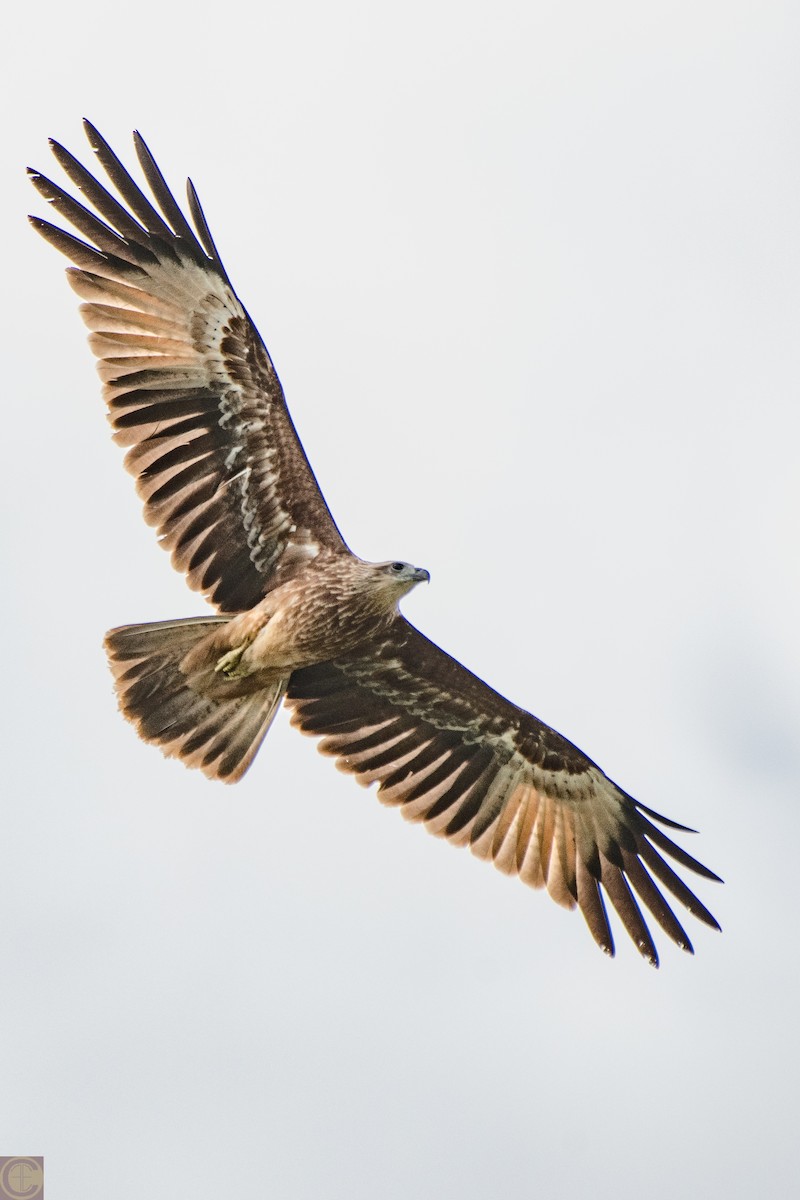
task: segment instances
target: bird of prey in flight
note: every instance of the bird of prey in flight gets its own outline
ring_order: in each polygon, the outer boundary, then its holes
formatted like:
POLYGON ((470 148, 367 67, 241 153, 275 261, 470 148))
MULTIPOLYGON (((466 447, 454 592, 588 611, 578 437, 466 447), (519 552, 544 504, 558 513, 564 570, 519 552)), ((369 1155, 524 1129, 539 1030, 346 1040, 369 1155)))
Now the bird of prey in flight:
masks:
POLYGON ((687 831, 631 798, 566 738, 496 692, 423 635, 400 614, 397 602, 429 573, 404 561, 366 562, 350 552, 329 512, 292 423, 271 357, 227 276, 192 184, 188 182, 188 221, 140 135, 133 136, 149 194, 138 185, 91 123, 85 123, 89 143, 116 196, 58 142, 51 149, 83 202, 35 170, 29 173, 39 193, 79 236, 34 216, 33 226, 73 263, 66 271, 90 334, 116 443, 126 447, 125 461, 144 503, 144 514, 189 584, 209 600, 219 614, 116 628, 105 639, 121 710, 143 739, 213 778, 233 783, 246 772, 282 701, 301 731, 321 738, 320 749, 410 819, 535 887, 545 887, 559 905, 580 908, 597 943, 610 955, 615 951, 604 898, 608 899, 642 955, 657 966, 658 956, 639 901, 672 940, 691 953, 691 942, 667 900, 667 893, 708 926, 718 923, 663 856, 708 879, 718 878, 669 838, 662 827, 687 831))

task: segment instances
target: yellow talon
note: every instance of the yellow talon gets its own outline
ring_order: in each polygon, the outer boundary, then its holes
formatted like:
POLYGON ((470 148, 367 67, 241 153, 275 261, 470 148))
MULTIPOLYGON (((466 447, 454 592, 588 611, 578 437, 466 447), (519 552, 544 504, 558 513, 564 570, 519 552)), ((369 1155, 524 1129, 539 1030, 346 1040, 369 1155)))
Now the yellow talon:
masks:
POLYGON ((245 647, 241 646, 232 650, 219 658, 214 668, 215 672, 221 672, 228 678, 232 678, 246 673, 237 669, 244 653, 245 647))

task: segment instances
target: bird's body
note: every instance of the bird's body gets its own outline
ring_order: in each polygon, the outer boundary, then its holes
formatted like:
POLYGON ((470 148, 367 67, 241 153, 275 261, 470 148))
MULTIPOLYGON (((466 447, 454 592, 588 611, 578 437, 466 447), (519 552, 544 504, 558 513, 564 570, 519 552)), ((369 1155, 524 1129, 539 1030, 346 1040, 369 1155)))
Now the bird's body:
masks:
POLYGON ((227 621, 202 639, 180 662, 183 674, 197 678, 193 685, 207 696, 226 697, 251 694, 277 679, 287 679, 295 670, 340 657, 366 640, 381 635, 397 616, 397 601, 417 583, 429 577, 426 571, 401 562, 373 564, 348 553, 324 552, 303 567, 288 581, 277 586, 254 608, 227 621))
POLYGON ((134 140, 153 200, 139 187, 95 129, 87 123, 88 140, 120 197, 116 199, 64 147, 51 143, 56 157, 89 206, 85 206, 38 172, 31 172, 36 188, 85 240, 34 217, 34 226, 75 265, 67 271, 91 336, 116 441, 127 448, 126 465, 136 479, 146 516, 188 582, 216 607, 219 615, 122 627, 107 634, 106 645, 122 710, 143 738, 213 778, 233 782, 247 770, 282 700, 301 731, 324 738, 320 748, 405 816, 550 894, 565 907, 579 906, 599 946, 614 953, 603 895, 609 898, 644 957, 657 964, 656 949, 633 891, 673 941, 690 951, 690 942, 658 884, 707 925, 717 922, 658 851, 705 877, 716 878, 653 823, 684 829, 636 802, 565 738, 491 689, 402 618, 397 601, 428 573, 401 562, 365 563, 348 549, 328 509, 294 430, 270 356, 228 279, 191 183, 187 196, 194 226, 184 217, 141 137, 134 140))

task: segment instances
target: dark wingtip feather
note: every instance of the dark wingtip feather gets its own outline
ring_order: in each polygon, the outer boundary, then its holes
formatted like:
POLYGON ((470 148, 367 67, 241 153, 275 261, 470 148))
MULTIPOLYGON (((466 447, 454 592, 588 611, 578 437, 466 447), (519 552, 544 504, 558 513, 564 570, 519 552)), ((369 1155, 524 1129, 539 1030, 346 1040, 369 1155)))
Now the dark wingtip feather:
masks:
POLYGON ((186 184, 187 197, 190 213, 204 250, 216 265, 226 282, 232 287, 228 276, 211 233, 197 192, 190 177, 186 184))
POLYGON ((108 143, 93 123, 84 117, 83 122, 84 131, 91 149, 98 157, 102 164, 104 155, 110 157, 118 162, 117 157, 110 147, 108 143))
POLYGON ((710 927, 720 929, 719 924, 710 912, 694 894, 646 838, 642 838, 639 849, 639 857, 655 876, 690 913, 710 927))
POLYGON ((686 826, 651 809, 632 797, 628 797, 635 805, 637 809, 643 812, 660 823, 668 827, 682 832, 697 833, 698 831, 690 827, 686 826))
POLYGON ((48 141, 49 148, 60 165, 67 169, 70 164, 77 163, 74 155, 63 146, 60 142, 51 137, 48 141))
POLYGON ((202 251, 195 234, 173 196, 153 155, 139 131, 135 130, 133 134, 134 146, 138 160, 152 193, 167 221, 179 238, 183 239, 189 247, 197 250, 202 260, 202 251))
POLYGON ((651 823, 642 817, 641 822, 645 836, 652 842, 677 862, 688 869, 703 877, 716 882, 723 882, 719 876, 686 852, 651 823))

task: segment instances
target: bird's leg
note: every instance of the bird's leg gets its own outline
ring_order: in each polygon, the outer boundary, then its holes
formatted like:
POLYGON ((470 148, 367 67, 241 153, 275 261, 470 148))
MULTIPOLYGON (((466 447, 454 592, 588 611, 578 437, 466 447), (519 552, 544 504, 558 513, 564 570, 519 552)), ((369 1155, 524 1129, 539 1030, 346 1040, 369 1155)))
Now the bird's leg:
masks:
POLYGON ((213 668, 216 673, 222 673, 226 678, 230 679, 247 674, 246 670, 240 668, 240 664, 248 643, 245 642, 220 657, 213 668))
POLYGON ((252 610, 233 618, 213 648, 215 660, 213 671, 229 680, 250 676, 261 664, 248 652, 269 623, 272 616, 270 600, 269 604, 263 602, 252 610), (219 655, 220 650, 226 651, 219 655))

